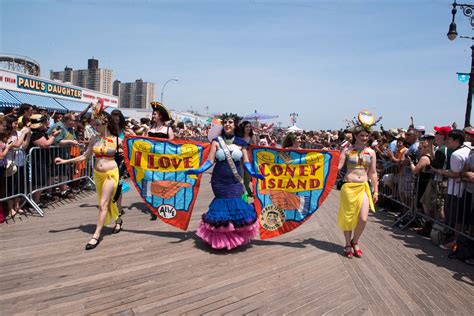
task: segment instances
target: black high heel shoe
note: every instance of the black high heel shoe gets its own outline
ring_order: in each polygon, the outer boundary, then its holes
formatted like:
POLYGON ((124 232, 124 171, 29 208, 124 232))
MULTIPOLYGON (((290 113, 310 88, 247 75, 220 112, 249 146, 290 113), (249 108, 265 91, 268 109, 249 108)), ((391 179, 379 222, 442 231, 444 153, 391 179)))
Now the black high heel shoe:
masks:
POLYGON ((123 224, 123 220, 120 218, 119 217, 120 221, 117 221, 114 228, 112 232, 112 234, 117 234, 121 231, 122 231, 123 224), (117 227, 118 225, 118 229, 117 227))
POLYGON ((97 247, 102 239, 102 237, 98 237, 98 238, 93 237, 91 238, 95 240, 98 242, 94 244, 88 243, 86 244, 85 249, 86 250, 91 250, 97 247))

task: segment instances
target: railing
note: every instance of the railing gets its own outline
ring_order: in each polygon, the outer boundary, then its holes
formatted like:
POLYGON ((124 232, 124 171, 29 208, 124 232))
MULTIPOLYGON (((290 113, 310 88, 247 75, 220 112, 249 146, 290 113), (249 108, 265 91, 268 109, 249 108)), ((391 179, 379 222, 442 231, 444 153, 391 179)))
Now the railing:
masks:
POLYGON ((93 159, 72 164, 55 165, 54 160, 57 157, 68 159, 81 155, 85 150, 84 146, 57 146, 53 147, 43 148, 35 147, 31 148, 27 155, 22 149, 15 149, 14 154, 14 159, 17 170, 12 176, 6 176, 0 180, 4 186, 6 193, 4 197, 0 197, 0 202, 18 198, 22 198, 25 202, 29 203, 40 216, 44 216, 44 212, 38 203, 42 192, 53 188, 60 187, 69 183, 84 179, 93 183, 92 177, 93 167, 93 159))
POLYGON ((472 194, 474 191, 470 189, 470 184, 463 181, 459 178, 446 178, 433 174, 427 179, 426 174, 422 177, 419 175, 413 175, 410 169, 402 164, 396 164, 385 161, 378 161, 379 181, 379 192, 380 196, 397 204, 401 207, 404 213, 393 225, 404 229, 417 219, 422 218, 437 225, 445 230, 449 231, 453 234, 463 236, 470 240, 474 240, 474 236, 467 231, 474 228, 474 213, 472 210, 472 194))
POLYGON ((14 169, 17 170, 10 174, 5 174, 3 179, 0 179, 0 183, 3 187, 2 191, 4 191, 4 195, 0 196, 0 203, 7 201, 11 203, 15 199, 21 199, 25 202, 30 203, 35 210, 39 215, 43 216, 43 211, 39 208, 37 204, 32 201, 28 195, 27 176, 27 171, 28 171, 26 162, 27 158, 25 153, 23 149, 12 149, 13 153, 13 158, 12 160, 15 166, 14 169))

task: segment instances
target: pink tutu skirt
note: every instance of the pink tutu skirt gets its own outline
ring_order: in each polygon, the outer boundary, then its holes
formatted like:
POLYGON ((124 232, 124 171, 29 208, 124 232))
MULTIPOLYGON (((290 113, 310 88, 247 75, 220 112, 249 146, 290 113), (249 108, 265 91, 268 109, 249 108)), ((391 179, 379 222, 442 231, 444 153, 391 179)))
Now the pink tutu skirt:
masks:
POLYGON ((229 250, 242 245, 249 243, 251 239, 257 236, 259 231, 259 225, 257 221, 250 225, 237 228, 231 223, 228 224, 226 228, 225 226, 216 227, 202 221, 201 220, 196 234, 214 249, 227 249, 229 250))

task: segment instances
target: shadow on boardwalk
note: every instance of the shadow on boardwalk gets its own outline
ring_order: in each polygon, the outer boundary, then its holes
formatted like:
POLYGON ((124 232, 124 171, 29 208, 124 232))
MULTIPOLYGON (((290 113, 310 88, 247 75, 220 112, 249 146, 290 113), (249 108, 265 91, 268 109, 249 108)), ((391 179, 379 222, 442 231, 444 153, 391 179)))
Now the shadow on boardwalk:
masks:
POLYGON ((440 248, 433 244, 429 238, 421 236, 409 229, 403 230, 397 227, 392 227, 393 224, 397 219, 395 215, 384 211, 380 211, 375 214, 376 222, 384 227, 383 229, 390 232, 392 237, 403 242, 403 247, 420 250, 424 253, 415 254, 421 260, 429 262, 437 266, 453 272, 453 279, 463 282, 474 287, 474 268, 459 260, 448 258, 449 251, 440 248))

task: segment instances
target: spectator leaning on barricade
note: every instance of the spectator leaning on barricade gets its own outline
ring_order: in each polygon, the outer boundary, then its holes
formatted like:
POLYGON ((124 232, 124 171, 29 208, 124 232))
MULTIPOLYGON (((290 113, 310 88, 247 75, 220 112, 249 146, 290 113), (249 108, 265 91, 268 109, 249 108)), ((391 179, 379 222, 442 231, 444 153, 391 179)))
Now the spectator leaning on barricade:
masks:
MULTIPOLYGON (((54 129, 52 132, 51 137, 48 136, 47 131, 48 117, 40 114, 33 114, 30 118, 30 127, 32 131, 31 139, 26 152, 30 157, 30 162, 32 171, 30 184, 34 190, 40 189, 46 185, 49 178, 48 172, 47 171, 52 164, 50 153, 41 153, 37 150, 30 151, 34 147, 38 147, 43 151, 51 146, 54 142, 54 137, 60 134, 60 130, 54 129)), ((33 199, 36 204, 40 202, 41 191, 38 191, 33 194, 33 199)))
MULTIPOLYGON (((54 130, 59 131, 59 134, 54 137, 54 145, 64 147, 62 148, 52 150, 55 151, 51 155, 55 157, 58 156, 64 157, 67 159, 80 155, 74 147, 79 144, 76 138, 76 134, 74 129, 76 126, 76 122, 75 117, 73 113, 66 113, 62 118, 62 120, 52 125, 48 130, 47 135, 51 136, 54 130)), ((62 182, 72 179, 72 174, 74 167, 68 166, 59 169, 59 181, 62 182)), ((69 188, 65 183, 59 186, 61 192, 61 196, 66 196, 69 192, 69 188)))
MULTIPOLYGON (((433 219, 444 222, 445 218, 444 211, 445 201, 445 197, 447 193, 447 180, 438 173, 432 173, 421 201, 424 207, 425 214, 433 219)), ((433 158, 430 166, 435 169, 446 170, 450 170, 449 160, 453 151, 446 146, 447 135, 451 130, 451 126, 440 126, 442 127, 435 126, 434 142, 430 147, 430 154, 433 158)), ((430 224, 427 224, 426 230, 419 233, 426 235, 430 224)))
MULTIPOLYGON (((449 132, 447 136, 447 140, 446 144, 449 149, 453 150, 450 160, 450 170, 435 169, 431 169, 440 175, 448 178, 448 183, 447 194, 445 202, 445 220, 446 224, 452 227, 457 231, 463 231, 464 229, 463 225, 466 224, 466 218, 464 210, 465 200, 465 196, 464 192, 465 186, 461 179, 461 175, 470 153, 470 148, 464 144, 465 138, 465 132, 456 129, 449 132)), ((443 248, 455 250, 457 234, 455 234, 455 240, 444 245, 443 248)))
MULTIPOLYGON (((418 161, 416 165, 411 160, 410 156, 408 156, 410 163, 409 167, 413 175, 418 176, 416 198, 416 205, 417 209, 422 210, 426 215, 429 211, 428 206, 422 203, 422 197, 425 191, 430 180, 432 175, 429 171, 432 159, 431 155, 434 138, 434 135, 428 139, 425 139, 420 142, 419 147, 420 156, 418 161)), ((419 232, 421 235, 429 236, 431 231, 432 223, 431 221, 426 221, 423 227, 419 232)))
MULTIPOLYGON (((7 128, 9 132, 9 136, 8 143, 13 143, 13 148, 7 153, 7 160, 13 162, 17 171, 6 177, 6 184, 7 196, 11 196, 22 193, 27 193, 25 189, 25 155, 24 151, 28 146, 31 136, 31 129, 25 126, 20 130, 18 130, 18 119, 14 116, 9 116, 7 120, 7 128)), ((9 199, 8 202, 9 217, 14 219, 17 214, 25 214, 24 210, 20 209, 21 198, 17 198, 13 199, 9 199)))
POLYGON ((405 138, 409 145, 407 153, 408 156, 411 156, 413 161, 414 161, 415 163, 418 158, 418 145, 419 147, 418 132, 413 128, 409 128, 405 135, 405 138))
MULTIPOLYGON (((5 175, 7 163, 7 155, 13 147, 13 142, 8 142, 9 136, 7 130, 7 124, 5 116, 2 113, 0 116, 0 199, 6 197, 6 188, 5 181, 6 183, 5 175)), ((3 202, 0 202, 0 222, 4 222, 4 213, 3 202)))
MULTIPOLYGON (((465 164, 462 176, 462 180, 466 183, 466 201, 464 209, 466 213, 468 218, 469 229, 468 232, 469 236, 474 237, 474 209, 472 203, 474 191, 474 149, 471 148, 471 151, 467 163, 465 164)), ((474 130, 472 127, 465 129, 466 135, 472 138, 474 135, 474 130)), ((474 254, 471 253, 469 258, 464 261, 469 264, 474 264, 474 254)), ((473 241, 470 242, 473 243, 473 241)))

